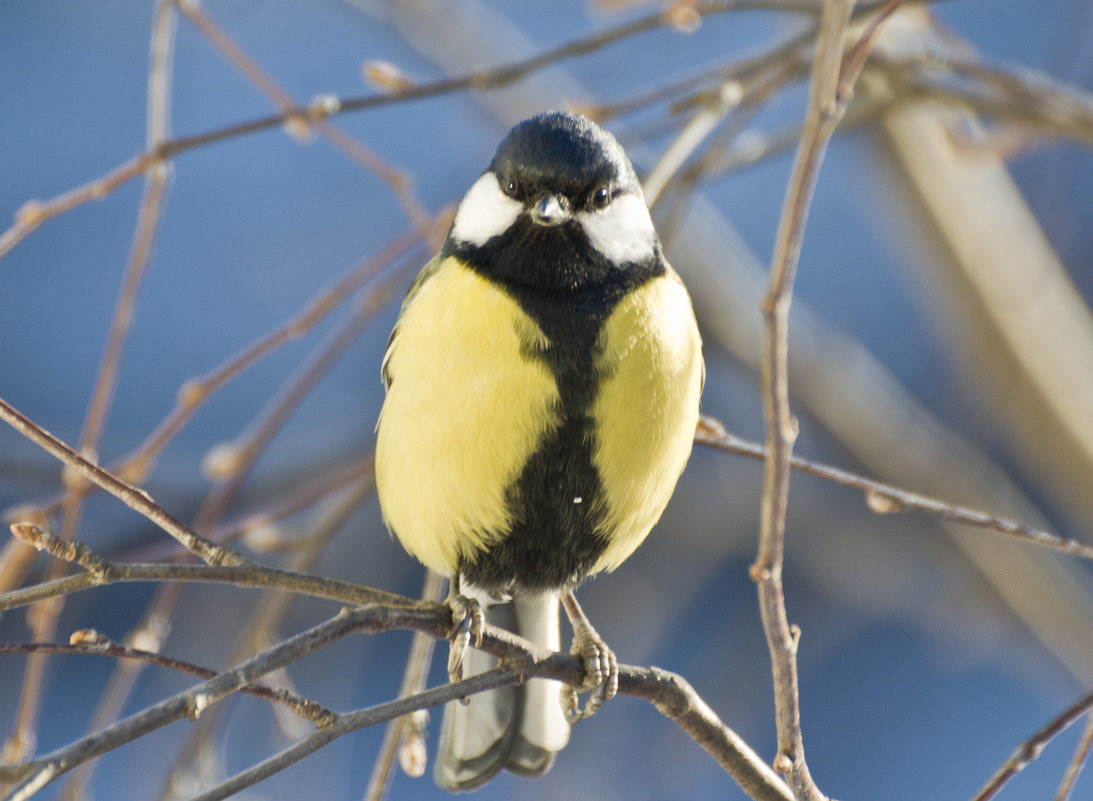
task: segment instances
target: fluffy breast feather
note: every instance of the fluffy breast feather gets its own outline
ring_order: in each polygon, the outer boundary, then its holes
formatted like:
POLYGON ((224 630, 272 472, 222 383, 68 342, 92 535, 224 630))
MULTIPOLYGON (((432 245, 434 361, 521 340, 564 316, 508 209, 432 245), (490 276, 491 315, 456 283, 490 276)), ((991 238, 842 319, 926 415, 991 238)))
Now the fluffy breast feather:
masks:
POLYGON ((553 377, 543 362, 528 355, 546 345, 541 330, 511 297, 451 257, 441 262, 403 308, 385 365, 390 384, 377 428, 376 479, 385 521, 407 550, 429 567, 447 576, 456 570, 462 556, 483 550, 511 524, 504 491, 513 483, 528 455, 558 422, 556 410, 558 394, 553 377))
POLYGON ((605 375, 593 409, 596 431, 594 462, 602 478, 607 513, 602 527, 611 540, 595 570, 613 570, 641 544, 667 504, 690 455, 698 414, 703 372, 702 346, 689 297, 675 272, 670 272, 643 285, 622 300, 607 321, 601 336, 602 352, 597 366, 605 375))

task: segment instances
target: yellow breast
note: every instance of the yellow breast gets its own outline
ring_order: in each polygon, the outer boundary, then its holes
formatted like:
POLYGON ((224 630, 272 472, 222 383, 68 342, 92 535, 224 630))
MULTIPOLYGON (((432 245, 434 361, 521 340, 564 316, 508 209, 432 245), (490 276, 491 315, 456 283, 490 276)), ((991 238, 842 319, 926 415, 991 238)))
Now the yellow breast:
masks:
POLYGON ((613 570, 639 546, 661 515, 689 458, 697 423, 703 371, 701 342, 689 297, 674 272, 651 281, 625 297, 610 316, 601 335, 602 352, 596 366, 605 375, 593 411, 597 431, 594 459, 604 487, 606 515, 602 527, 610 541, 595 570, 613 570))
POLYGON ((390 384, 378 425, 376 453, 376 482, 385 520, 407 550, 431 568, 447 576, 456 570, 460 557, 485 548, 496 533, 507 529, 510 521, 503 494, 547 432, 558 424, 555 408, 558 394, 553 377, 542 362, 527 355, 545 344, 542 332, 510 297, 450 257, 418 289, 402 312, 386 366, 390 384))

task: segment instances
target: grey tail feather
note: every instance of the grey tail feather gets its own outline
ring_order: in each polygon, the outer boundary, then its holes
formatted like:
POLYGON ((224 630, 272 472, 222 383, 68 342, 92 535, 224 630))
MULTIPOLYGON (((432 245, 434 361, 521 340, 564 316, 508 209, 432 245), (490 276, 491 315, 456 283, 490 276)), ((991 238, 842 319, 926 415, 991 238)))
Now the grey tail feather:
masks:
MULTIPOLYGON (((445 708, 434 778, 440 787, 453 792, 470 791, 486 783, 503 769, 528 777, 540 776, 548 771, 553 764, 556 752, 564 745, 569 733, 563 717, 557 717, 565 728, 563 736, 558 734, 558 723, 550 718, 562 715, 555 681, 532 680, 538 684, 505 687, 472 696, 466 704, 451 702, 445 708), (544 717, 543 709, 525 714, 528 701, 548 707, 544 717), (550 734, 541 733, 544 726, 554 727, 550 734), (528 740, 527 733, 540 742, 528 740)), ((483 595, 479 599, 489 623, 520 634, 519 618, 531 623, 525 637, 539 641, 543 626, 535 621, 544 609, 539 599, 499 604, 483 595)), ((465 658, 465 675, 475 675, 496 666, 496 658, 472 648, 465 658)), ((549 642, 537 642, 542 646, 557 648, 557 634, 549 642)))

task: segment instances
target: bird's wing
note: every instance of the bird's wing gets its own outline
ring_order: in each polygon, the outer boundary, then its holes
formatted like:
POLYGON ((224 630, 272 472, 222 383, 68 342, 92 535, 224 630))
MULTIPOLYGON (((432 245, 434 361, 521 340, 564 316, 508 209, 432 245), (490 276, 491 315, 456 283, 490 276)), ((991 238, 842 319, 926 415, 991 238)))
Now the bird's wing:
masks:
POLYGON ((389 365, 399 332, 399 325, 404 313, 421 287, 437 272, 442 260, 439 254, 431 259, 422 269, 411 285, 401 306, 399 315, 389 337, 381 364, 381 377, 385 390, 389 389, 392 380, 389 365))

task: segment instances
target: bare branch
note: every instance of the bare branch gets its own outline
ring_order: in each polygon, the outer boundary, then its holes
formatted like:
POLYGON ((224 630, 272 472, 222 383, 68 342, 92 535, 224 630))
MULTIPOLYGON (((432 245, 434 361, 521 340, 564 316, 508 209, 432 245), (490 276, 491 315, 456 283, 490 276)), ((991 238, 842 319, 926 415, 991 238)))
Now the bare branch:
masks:
POLYGON ((988 801, 996 795, 1010 779, 1025 768, 1029 763, 1037 758, 1048 743, 1082 716, 1093 710, 1093 692, 1078 701, 1019 746, 1006 762, 976 795, 972 801, 988 801))
POLYGON ((34 602, 108 584, 142 582, 189 582, 227 584, 243 587, 280 590, 296 594, 322 598, 346 604, 384 604, 395 606, 420 604, 395 594, 343 581, 288 571, 249 562, 236 565, 150 564, 109 563, 105 575, 87 572, 0 594, 0 611, 24 607, 34 602))
MULTIPOLYGON (((896 514, 914 511, 928 514, 943 520, 996 531, 1031 543, 1085 559, 1093 559, 1093 545, 1069 538, 1064 538, 1046 531, 971 508, 951 503, 867 478, 855 473, 791 455, 789 462, 790 468, 864 493, 866 504, 876 514, 896 514)), ((767 451, 762 445, 739 438, 727 432, 721 424, 706 416, 695 439, 695 443, 723 452, 743 456, 762 461, 766 459, 767 451)))
MULTIPOLYGON (((431 217, 417 199, 411 189, 411 181, 408 175, 388 164, 362 144, 326 120, 320 119, 313 126, 317 132, 351 159, 376 176, 387 185, 420 236, 428 242, 436 233, 431 221, 431 217)), ((290 113, 297 105, 288 92, 284 90, 221 28, 203 11, 196 0, 181 0, 177 5, 182 14, 216 47, 227 60, 269 97, 282 113, 290 113)), ((306 141, 311 129, 296 116, 287 122, 288 130, 298 133, 298 138, 306 141)), ((431 245, 439 247, 440 242, 430 241, 431 245)))
POLYGON ((287 382, 252 421, 248 429, 233 442, 218 446, 205 458, 204 471, 213 480, 226 480, 207 497, 196 517, 195 529, 208 531, 218 524, 241 486, 251 466, 294 411, 308 396, 315 386, 350 346, 357 340, 376 312, 392 299, 401 271, 389 271, 382 281, 376 283, 360 296, 354 313, 308 360, 287 382))
MULTIPOLYGON (((425 763, 423 722, 418 714, 411 714, 392 720, 387 727, 364 796, 364 801, 379 801, 386 796, 394 773, 393 768, 396 754, 404 771, 409 775, 419 777, 424 773, 425 763)), ((399 692, 400 699, 424 692, 434 648, 435 640, 419 632, 415 632, 399 692)), ((446 580, 434 571, 427 569, 422 592, 423 600, 440 602, 446 580)))
POLYGON ((788 369, 788 314, 809 205, 825 150, 845 107, 842 62, 846 31, 854 4, 853 0, 826 0, 814 57, 809 102, 801 140, 796 156, 775 243, 768 291, 763 301, 764 330, 761 375, 764 420, 768 456, 765 462, 758 553, 750 574, 758 586, 761 616, 771 656, 779 750, 774 763, 776 769, 787 774, 797 800, 810 801, 825 798, 813 782, 805 760, 800 722, 796 654, 800 631, 788 624, 782 581, 786 511, 789 487, 789 461, 798 428, 789 408, 788 369))
POLYGON ((1055 801, 1069 801, 1073 788, 1087 761, 1093 746, 1093 716, 1087 716, 1085 729, 1065 772, 1056 794, 1055 801))
POLYGON ((19 784, 5 797, 5 801, 23 801, 57 778, 80 764, 182 718, 196 719, 206 708, 264 675, 353 632, 385 625, 384 620, 393 617, 388 610, 379 611, 373 607, 350 611, 344 610, 332 619, 281 643, 232 669, 73 744, 1 772, 0 778, 15 778, 19 784))
POLYGON ((397 718, 418 709, 432 708, 471 694, 520 682, 520 671, 517 667, 501 665, 491 670, 466 679, 458 683, 443 685, 407 698, 402 698, 339 716, 333 725, 312 735, 220 784, 193 797, 189 801, 221 801, 296 763, 340 737, 360 729, 397 718))
POLYGON ((0 260, 4 257, 12 248, 44 222, 89 201, 101 199, 122 185, 142 174, 149 167, 160 161, 157 157, 142 153, 95 179, 47 201, 29 200, 16 211, 14 224, 0 235, 0 260))
MULTIPOLYGON (((119 660, 130 660, 173 670, 205 679, 212 679, 218 675, 216 671, 154 652, 125 646, 111 642, 105 638, 94 638, 91 642, 82 641, 68 644, 48 643, 0 643, 0 653, 13 654, 47 653, 51 654, 99 656, 119 660)), ((281 689, 275 689, 261 685, 249 685, 239 688, 241 692, 281 705, 320 728, 330 725, 335 714, 318 703, 281 689)))
MULTIPOLYGON (((108 468, 125 481, 140 483, 150 476, 162 451, 212 395, 241 374, 284 345, 305 335, 354 292, 374 279, 384 283, 397 277, 389 273, 379 278, 395 262, 407 254, 421 239, 416 231, 399 236, 381 248, 331 285, 322 289, 293 317, 205 374, 183 382, 178 391, 176 404, 138 447, 108 468)), ((57 511, 66 496, 62 495, 49 500, 20 505, 6 511, 5 516, 9 523, 31 516, 51 514, 57 511)), ((79 486, 68 489, 69 493, 87 493, 94 487, 80 481, 79 486)), ((443 212, 437 221, 437 227, 443 227, 448 215, 443 212)))
MULTIPOLYGON (((398 603, 365 607, 343 612, 331 620, 267 650, 227 672, 71 745, 23 764, 0 768, 0 778, 20 782, 4 801, 23 800, 65 772, 112 749, 183 717, 195 717, 206 707, 273 670, 278 669, 354 631, 380 632, 405 627, 436 637, 444 637, 450 626, 450 611, 443 605, 417 602, 383 593, 398 603)), ((543 650, 502 630, 487 626, 483 649, 505 661, 500 669, 457 685, 448 685, 350 715, 338 716, 322 731, 223 785, 241 789, 234 782, 253 783, 301 758, 343 734, 477 691, 521 680, 530 676, 544 676, 579 683, 584 669, 576 658, 543 650)), ((783 783, 745 743, 718 719, 684 679, 657 668, 620 667, 620 693, 650 700, 719 762, 754 799, 787 801, 791 796, 783 783)), ((178 576, 192 567, 208 576, 211 571, 225 575, 243 569, 268 573, 275 579, 280 570, 177 565, 167 571, 178 576)), ((356 587, 366 595, 379 592, 356 587)), ((340 584, 329 580, 313 580, 327 584, 340 584)), ((201 796, 220 799, 226 795, 201 796)))
POLYGON ((73 449, 25 416, 0 397, 0 419, 69 467, 146 517, 185 546, 190 551, 210 565, 242 565, 246 560, 239 553, 227 547, 218 545, 197 534, 171 516, 153 501, 146 492, 124 481, 112 473, 77 453, 73 449))
MULTIPOLYGON (((316 577, 253 564, 233 566, 112 564, 82 545, 79 558, 103 568, 103 579, 89 572, 30 588, 0 595, 0 611, 21 606, 51 595, 42 590, 69 592, 97 584, 134 581, 208 581, 255 588, 276 589, 362 606, 251 658, 233 670, 88 737, 68 747, 23 764, 0 768, 0 780, 20 781, 19 788, 7 799, 23 799, 65 772, 116 747, 192 712, 199 696, 208 697, 205 706, 272 670, 277 669, 353 631, 381 632, 398 628, 415 630, 435 639, 446 637, 451 625, 449 608, 441 604, 413 600, 379 590, 332 579, 316 577), (77 579, 91 577, 79 586, 77 579)), ((754 799, 790 799, 785 785, 751 749, 715 715, 682 677, 654 668, 621 667, 620 693, 650 700, 719 762, 754 799)), ((549 652, 503 630, 488 625, 482 648, 504 661, 503 684, 537 675, 580 683, 584 668, 575 657, 549 652)), ((389 720, 419 708, 420 695, 383 705, 381 716, 351 718, 345 729, 338 718, 296 758, 301 758, 335 737, 363 726, 389 720)), ((435 691, 438 704, 461 693, 447 687, 435 691)))

